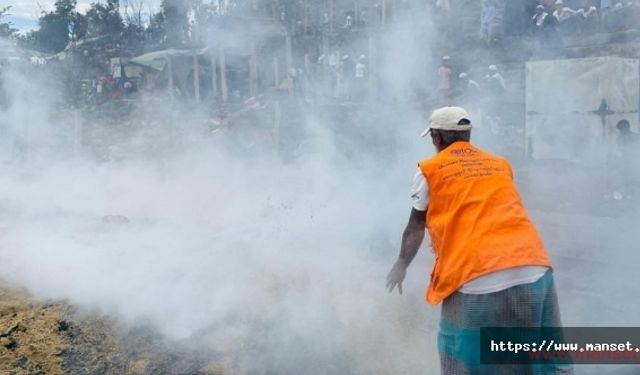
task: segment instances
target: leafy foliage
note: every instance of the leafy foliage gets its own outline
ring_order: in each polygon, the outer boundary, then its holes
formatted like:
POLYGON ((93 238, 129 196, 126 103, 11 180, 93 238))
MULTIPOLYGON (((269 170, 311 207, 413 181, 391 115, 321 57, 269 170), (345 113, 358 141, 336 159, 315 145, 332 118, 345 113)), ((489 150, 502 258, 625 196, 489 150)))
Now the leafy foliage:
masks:
MULTIPOLYGON (((284 8, 290 13, 300 13, 302 1, 295 0, 162 0, 159 10, 149 15, 151 8, 142 0, 95 0, 84 15, 77 11, 77 0, 56 0, 54 10, 49 12, 43 11, 38 21, 39 28, 28 33, 16 37, 23 46, 46 53, 57 53, 63 50, 73 41, 104 36, 110 36, 121 46, 137 50, 148 48, 179 48, 197 44, 202 38, 200 25, 205 25, 213 19, 229 16, 246 16, 279 19, 284 8)), ((16 31, 9 23, 1 23, 2 18, 9 8, 0 9, 0 36, 7 35, 14 35, 16 31)))
POLYGON ((124 22, 120 12, 120 5, 119 0, 107 0, 106 4, 98 3, 92 3, 90 9, 86 12, 87 28, 87 37, 93 37, 119 34, 123 32, 124 28, 124 22))
POLYGON ((43 12, 39 20, 39 29, 32 31, 22 38, 22 43, 31 48, 47 53, 56 53, 62 51, 68 45, 69 41, 85 37, 87 25, 86 16, 76 12, 77 0, 57 0, 55 3, 55 10, 51 12, 43 12))
POLYGON ((13 26, 11 22, 3 22, 2 19, 8 15, 8 11, 10 10, 10 7, 6 7, 4 8, 0 8, 0 38, 7 38, 13 36, 17 30, 13 26))

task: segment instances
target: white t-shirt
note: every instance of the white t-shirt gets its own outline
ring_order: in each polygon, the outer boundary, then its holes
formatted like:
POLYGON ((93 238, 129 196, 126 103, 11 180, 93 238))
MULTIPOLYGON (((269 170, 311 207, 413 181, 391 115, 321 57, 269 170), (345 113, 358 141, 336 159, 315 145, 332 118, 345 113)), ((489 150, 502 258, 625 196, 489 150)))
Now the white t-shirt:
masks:
MULTIPOLYGON (((468 282, 461 287, 458 291, 462 293, 471 294, 485 294, 497 292, 518 285, 532 283, 541 278, 547 271, 549 267, 541 266, 522 266, 494 272, 481 276, 468 282)), ((419 168, 413 179, 411 195, 413 208, 420 211, 426 211, 429 203, 429 190, 427 180, 422 172, 419 168)))
POLYGON ((419 211, 426 211, 428 205, 429 199, 429 190, 427 182, 425 177, 419 168, 414 177, 411 192, 411 197, 413 202, 412 207, 419 211))

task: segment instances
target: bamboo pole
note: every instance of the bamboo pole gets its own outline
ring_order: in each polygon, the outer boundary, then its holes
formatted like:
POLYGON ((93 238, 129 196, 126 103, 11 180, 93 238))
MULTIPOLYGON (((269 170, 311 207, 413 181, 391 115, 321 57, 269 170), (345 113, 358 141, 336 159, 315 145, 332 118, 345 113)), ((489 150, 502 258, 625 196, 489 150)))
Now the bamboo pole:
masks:
POLYGON ((330 26, 330 30, 333 34, 334 28, 334 14, 335 10, 334 3, 335 0, 329 0, 329 10, 330 26))
POLYGON ((223 104, 226 104, 228 100, 228 91, 226 75, 226 60, 224 48, 220 47, 219 50, 219 56, 220 70, 221 82, 222 100, 223 104))
POLYGON ((171 102, 172 103, 174 102, 175 96, 174 84, 173 73, 173 68, 172 61, 170 56, 166 56, 167 63, 168 85, 168 89, 171 102))
POLYGON ((213 52, 210 52, 211 68, 212 91, 212 95, 214 103, 217 99, 218 92, 217 75, 216 68, 217 66, 216 59, 213 52))
POLYGON ((285 39, 286 47, 286 57, 287 77, 289 96, 293 99, 295 96, 293 84, 294 84, 292 73, 294 73, 293 61, 292 46, 292 42, 291 37, 288 32, 285 39))
POLYGON ((310 57, 308 53, 304 53, 304 69, 305 73, 304 77, 300 77, 299 76, 299 80, 304 78, 304 87, 303 92, 302 94, 305 99, 309 99, 310 93, 310 84, 309 79, 312 75, 311 63, 310 62, 310 57))
POLYGON ((257 96, 258 88, 257 86, 258 82, 258 65, 257 52, 257 48, 255 40, 251 40, 251 45, 250 70, 250 90, 251 96, 257 96))
POLYGON ((323 34, 322 47, 322 53, 324 57, 323 62, 322 70, 323 74, 325 92, 330 94, 331 90, 331 73, 329 64, 330 52, 328 38, 325 31, 323 34))
POLYGON ((194 74, 193 78, 194 82, 194 89, 195 99, 196 103, 200 103, 201 99, 200 92, 200 73, 199 66, 198 57, 196 52, 194 52, 193 57, 193 66, 194 74))

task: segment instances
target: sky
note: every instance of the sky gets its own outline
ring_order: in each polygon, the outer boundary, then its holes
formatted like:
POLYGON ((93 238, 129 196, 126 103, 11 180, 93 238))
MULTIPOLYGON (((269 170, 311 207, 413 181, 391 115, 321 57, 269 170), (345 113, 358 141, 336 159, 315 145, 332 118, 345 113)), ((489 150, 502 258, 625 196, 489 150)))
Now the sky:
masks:
MULTIPOLYGON (((22 32, 25 32, 37 28, 37 20, 41 11, 50 11, 54 9, 55 0, 0 0, 0 8, 10 6, 11 8, 9 17, 6 18, 12 22, 14 26, 22 32)), ((87 10, 92 2, 102 2, 99 0, 78 0, 78 11, 83 12, 87 10)), ((143 2, 146 8, 155 9, 161 0, 128 0, 134 2, 143 2)), ((125 4, 127 0, 121 0, 121 4, 125 4)))

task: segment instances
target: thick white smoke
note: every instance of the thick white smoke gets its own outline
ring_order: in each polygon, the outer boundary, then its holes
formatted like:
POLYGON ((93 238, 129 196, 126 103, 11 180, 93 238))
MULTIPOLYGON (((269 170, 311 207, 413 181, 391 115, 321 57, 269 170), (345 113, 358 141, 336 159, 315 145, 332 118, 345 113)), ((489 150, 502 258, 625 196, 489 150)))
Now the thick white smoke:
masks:
MULTIPOLYGON (((418 160, 434 152, 427 141, 417 136, 425 125, 421 106, 399 104, 413 99, 413 93, 430 89, 437 67, 427 63, 433 58, 411 28, 402 26, 384 37, 379 69, 387 102, 399 99, 394 107, 365 106, 357 130, 334 132, 317 115, 303 114, 310 134, 302 147, 304 155, 292 163, 283 163, 276 153, 242 154, 224 133, 202 135, 195 124, 184 123, 185 112, 174 113, 174 125, 182 146, 125 156, 110 162, 98 162, 74 153, 74 117, 56 115, 59 102, 47 79, 30 79, 16 70, 3 69, 3 81, 12 101, 0 121, 5 128, 0 169, 0 278, 22 285, 40 297, 66 300, 75 305, 119 318, 131 325, 152 325, 172 340, 193 340, 215 348, 230 347, 237 353, 241 373, 318 374, 436 374, 439 366, 435 342, 438 308, 427 307, 422 299, 432 260, 426 245, 410 268, 403 297, 386 294, 384 278, 398 251, 400 236, 410 210, 409 185, 418 160)), ((632 280, 631 250, 636 249, 633 231, 637 218, 618 219, 544 213, 534 205, 531 209, 557 265, 556 274, 566 325, 636 325, 638 304, 628 297, 639 290, 632 280), (605 312, 594 318, 593 310, 605 312)), ((557 193, 543 189, 546 181, 562 178, 569 183, 586 181, 558 169, 515 168, 527 201, 536 202, 537 195, 557 193)), ((121 148, 152 148, 149 141, 139 137, 121 148)), ((587 185, 581 192, 585 205, 592 204, 593 193, 587 185)), ((504 142, 498 135, 486 143, 499 146, 504 142)))
MULTIPOLYGON (((66 300, 75 305, 119 318, 130 325, 152 325, 171 340, 191 340, 214 348, 234 347, 241 373, 337 373, 416 373, 426 367, 436 369, 433 329, 437 310, 424 307, 423 295, 429 263, 428 256, 416 260, 403 297, 388 295, 384 287, 386 271, 397 255, 401 231, 410 210, 409 187, 417 159, 432 151, 417 137, 423 125, 420 111, 408 110, 401 117, 389 112, 361 113, 367 122, 354 132, 334 133, 316 115, 304 114, 307 130, 301 157, 292 163, 283 163, 276 153, 245 154, 238 151, 225 132, 201 135, 194 124, 185 124, 181 112, 175 113, 174 131, 182 147, 120 156, 109 162, 90 160, 74 150, 74 110, 60 120, 52 115, 58 103, 53 93, 40 91, 41 81, 32 80, 9 66, 3 72, 13 100, 4 121, 8 128, 0 174, 0 196, 2 239, 0 278, 22 285, 39 297, 66 300), (10 151, 23 141, 25 150, 10 151), (384 155, 377 147, 394 152, 384 155), (28 128, 28 136, 19 137, 28 128)), ((138 139, 118 143, 109 150, 149 149, 148 141, 138 139)))

